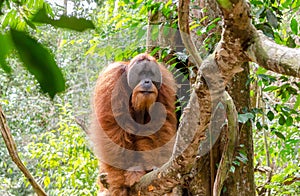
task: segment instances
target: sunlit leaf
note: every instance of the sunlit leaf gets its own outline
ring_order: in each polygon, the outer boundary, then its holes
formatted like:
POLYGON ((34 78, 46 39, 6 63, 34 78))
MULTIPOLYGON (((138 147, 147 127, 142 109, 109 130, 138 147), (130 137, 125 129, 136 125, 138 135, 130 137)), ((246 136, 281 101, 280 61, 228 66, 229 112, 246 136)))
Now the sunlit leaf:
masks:
POLYGON ((300 94, 298 94, 297 97, 296 101, 294 105, 294 109, 298 109, 298 108, 300 105, 300 94))
POLYGON ((13 44, 11 42, 10 36, 7 34, 4 35, 0 34, 0 43, 1 47, 0 52, 0 65, 5 72, 7 73, 11 73, 11 67, 7 64, 6 59, 6 58, 9 53, 13 48, 13 44))
POLYGON ((269 91, 273 91, 279 89, 279 87, 277 86, 269 86, 267 87, 262 90, 266 92, 269 91))
POLYGON ((30 21, 26 18, 25 17, 23 18, 27 25, 31 27, 32 29, 36 30, 37 29, 35 25, 30 21))
POLYGON ((83 19, 85 18, 80 18, 65 16, 61 16, 60 19, 56 20, 52 19, 49 17, 48 16, 45 10, 46 9, 40 9, 34 16, 33 15, 32 22, 43 23, 49 24, 53 26, 58 27, 66 28, 78 31, 83 31, 87 29, 94 29, 95 27, 93 23, 89 20, 83 19))
POLYGON ((259 74, 263 74, 267 73, 268 70, 262 67, 258 67, 258 69, 256 71, 257 76, 259 74))
POLYGON ((49 186, 50 182, 50 177, 48 176, 47 175, 44 179, 44 186, 47 187, 49 186))
POLYGON ((285 8, 289 8, 292 4, 292 1, 294 0, 287 0, 283 1, 280 1, 284 3, 280 4, 285 8))
POLYGON ((92 54, 94 53, 95 49, 97 46, 96 42, 95 44, 93 44, 85 54, 85 55, 92 54))
POLYGON ((13 28, 17 25, 18 21, 17 16, 17 11, 15 10, 10 10, 4 17, 4 19, 1 19, 2 21, 1 27, 4 28, 8 26, 13 27, 13 28))
POLYGON ((25 33, 20 31, 11 30, 11 36, 14 44, 19 54, 21 59, 24 63, 25 66, 31 74, 33 74, 39 83, 43 91, 48 93, 52 99, 56 93, 61 92, 65 90, 65 81, 61 71, 58 67, 56 63, 52 54, 42 45, 25 33))
POLYGON ((153 56, 154 55, 162 48, 159 47, 157 47, 153 49, 150 54, 153 56))
POLYGON ((298 33, 298 23, 296 19, 294 17, 291 21, 290 26, 291 29, 294 34, 297 35, 298 33))
POLYGON ((290 115, 289 117, 287 117, 286 121, 286 125, 289 126, 293 125, 293 119, 290 115))

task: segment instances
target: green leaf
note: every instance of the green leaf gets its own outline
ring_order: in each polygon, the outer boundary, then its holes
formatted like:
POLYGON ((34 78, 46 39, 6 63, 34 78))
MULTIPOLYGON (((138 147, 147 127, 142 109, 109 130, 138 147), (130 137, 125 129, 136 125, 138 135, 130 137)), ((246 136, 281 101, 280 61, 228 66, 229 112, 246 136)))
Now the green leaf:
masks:
POLYGON ((49 186, 50 182, 50 177, 48 176, 47 175, 44 179, 44 186, 47 187, 49 186))
POLYGON ((239 166, 240 166, 240 162, 237 160, 233 160, 233 164, 239 166))
POLYGON ((278 138, 285 140, 285 137, 281 132, 277 131, 273 131, 278 138))
POLYGON ((262 126, 260 122, 257 122, 256 125, 257 129, 260 130, 262 129, 262 126))
POLYGON ((247 113, 243 114, 238 114, 238 121, 241 123, 246 123, 249 119, 253 119, 254 117, 255 116, 251 113, 247 113))
POLYGON ((268 119, 271 121, 274 119, 274 113, 271 111, 270 110, 267 114, 268 119))
POLYGON ((248 160, 247 156, 241 152, 237 153, 240 154, 236 156, 237 159, 243 163, 246 164, 248 160))
POLYGON ((271 26, 269 26, 271 25, 267 23, 263 23, 261 24, 257 24, 256 27, 258 30, 262 30, 265 35, 272 38, 273 40, 274 38, 274 32, 271 26))
POLYGON ((269 86, 265 88, 262 90, 266 92, 269 91, 273 91, 278 89, 281 87, 275 86, 269 86))
POLYGON ((235 166, 231 165, 230 168, 229 172, 230 171, 232 173, 236 172, 235 171, 235 166))
POLYGON ((65 81, 61 71, 58 67, 56 63, 52 54, 42 45, 25 33, 20 31, 11 30, 11 34, 12 40, 19 54, 21 59, 24 63, 25 66, 31 74, 33 74, 39 83, 43 92, 47 92, 52 99, 56 93, 61 92, 65 90, 65 81))
POLYGON ((292 5, 292 1, 294 0, 286 0, 282 3, 281 4, 284 8, 288 8, 292 5))
POLYGON ((153 49, 150 54, 151 55, 153 56, 154 55, 162 48, 159 47, 157 47, 153 49))
POLYGON ((258 20, 259 17, 260 19, 263 14, 265 10, 265 7, 264 6, 262 7, 256 12, 255 16, 258 20))
MULTIPOLYGON (((4 1, 5 0, 0 0, 0 10, 2 8, 4 1)), ((0 13, 1 15, 1 11, 0 13)))
POLYGON ((36 30, 37 29, 35 25, 30 21, 26 18, 24 16, 23 18, 27 25, 29 25, 32 29, 36 30))
POLYGON ((4 19, 2 19, 2 23, 1 26, 3 29, 7 27, 8 26, 12 27, 12 28, 16 27, 16 26, 18 22, 17 12, 16 10, 12 10, 8 12, 4 17, 4 19))
POLYGON ((294 105, 294 109, 297 110, 300 105, 300 94, 298 94, 296 100, 295 104, 294 105))
POLYGON ((276 16, 272 11, 268 9, 266 12, 266 16, 268 21, 272 27, 277 28, 278 26, 278 21, 276 16))
POLYGON ((137 40, 141 40, 142 39, 146 32, 146 30, 142 28, 140 28, 137 33, 137 40))
POLYGON ((298 23, 296 19, 294 18, 291 20, 290 27, 292 31, 295 35, 298 35, 298 23))
POLYGON ((286 42, 286 45, 291 48, 295 48, 297 46, 294 38, 290 36, 289 36, 286 42))
POLYGON ((278 122, 280 125, 284 125, 286 121, 285 117, 282 115, 280 115, 280 117, 278 121, 278 122))
POLYGON ((296 89, 293 87, 289 85, 289 86, 286 87, 286 91, 287 90, 289 94, 293 95, 297 95, 298 93, 297 89, 296 89))
POLYGON ((289 126, 293 125, 293 118, 290 116, 288 116, 286 120, 286 125, 289 126))
POLYGON ((82 32, 83 31, 87 29, 94 29, 95 27, 93 23, 89 20, 88 20, 81 18, 71 17, 65 16, 61 16, 61 18, 57 20, 52 20, 54 19, 49 18, 44 8, 40 10, 33 16, 32 21, 32 22, 43 23, 49 24, 56 27, 66 28, 82 32))
POLYGON ((3 34, 5 35, 0 34, 0 43, 1 47, 0 52, 0 65, 5 72, 7 73, 11 73, 11 68, 6 62, 6 58, 7 56, 13 48, 13 44, 12 44, 10 36, 7 34, 3 34))
POLYGON ((262 74, 266 74, 268 70, 262 67, 258 67, 258 70, 257 68, 256 73, 257 75, 262 74))

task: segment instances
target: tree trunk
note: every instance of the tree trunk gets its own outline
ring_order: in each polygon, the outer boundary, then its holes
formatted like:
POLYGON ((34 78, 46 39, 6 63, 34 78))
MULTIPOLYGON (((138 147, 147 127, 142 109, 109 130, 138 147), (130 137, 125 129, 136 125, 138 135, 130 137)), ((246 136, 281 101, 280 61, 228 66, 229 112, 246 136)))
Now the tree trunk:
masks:
MULTIPOLYGON (((250 122, 239 125, 239 139, 238 146, 234 155, 239 156, 238 154, 240 150, 246 152, 247 158, 248 160, 246 164, 240 162, 240 166, 235 166, 235 172, 230 174, 225 184, 227 191, 222 195, 229 195, 227 196, 236 195, 241 195, 254 196, 255 194, 254 174, 253 165, 253 148, 252 127, 250 122), (244 147, 239 147, 242 145, 244 147)), ((235 75, 229 85, 228 90, 229 93, 233 99, 238 112, 239 113, 246 113, 242 111, 244 110, 248 111, 251 109, 250 98, 250 88, 247 84, 248 77, 250 73, 249 70, 249 64, 244 62, 243 67, 244 71, 239 73, 235 75)))

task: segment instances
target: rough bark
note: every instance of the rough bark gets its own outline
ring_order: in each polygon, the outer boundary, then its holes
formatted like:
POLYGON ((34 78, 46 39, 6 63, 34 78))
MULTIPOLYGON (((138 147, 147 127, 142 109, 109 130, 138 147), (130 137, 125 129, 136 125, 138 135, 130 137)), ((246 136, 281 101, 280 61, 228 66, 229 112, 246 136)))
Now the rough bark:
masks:
MULTIPOLYGON (((248 196, 255 195, 254 173, 253 168, 253 146, 252 129, 251 124, 249 121, 248 123, 239 125, 239 135, 238 146, 236 149, 236 155, 238 155, 239 150, 243 150, 246 154, 248 160, 246 164, 240 162, 240 166, 235 166, 235 172, 230 174, 227 179, 225 184, 226 192, 222 195, 250 195, 248 196), (240 145, 245 146, 241 148, 240 145)), ((247 84, 248 77, 250 73, 249 68, 249 63, 244 63, 242 67, 244 71, 235 75, 229 85, 228 91, 233 99, 238 112, 243 114, 246 109, 247 111, 251 108, 250 99, 250 88, 247 84)))
POLYGON ((258 64, 266 69, 282 74, 296 77, 300 78, 300 48, 290 48, 276 44, 276 43, 266 36, 260 31, 256 31, 253 36, 254 43, 247 49, 247 53, 250 59, 254 62, 258 64))

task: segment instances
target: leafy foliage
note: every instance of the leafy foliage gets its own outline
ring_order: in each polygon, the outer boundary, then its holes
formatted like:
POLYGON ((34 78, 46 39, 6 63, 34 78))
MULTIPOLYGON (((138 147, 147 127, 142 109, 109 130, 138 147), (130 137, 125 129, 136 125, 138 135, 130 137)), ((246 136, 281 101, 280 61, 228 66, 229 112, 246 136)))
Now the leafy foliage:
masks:
POLYGON ((39 179, 41 179, 46 190, 49 195, 95 195, 97 189, 96 184, 98 162, 87 147, 87 139, 85 138, 85 134, 78 125, 74 121, 74 116, 71 111, 69 106, 60 106, 60 113, 58 127, 50 131, 45 132, 36 137, 34 142, 29 143, 26 148, 26 154, 28 153, 29 158, 35 162, 30 164, 36 165, 34 172, 39 179))
POLYGON ((56 93, 61 92, 65 90, 65 81, 63 76, 54 59, 53 55, 42 45, 38 43, 39 42, 26 33, 27 27, 36 28, 33 22, 37 22, 55 25, 55 26, 73 29, 79 31, 83 31, 88 28, 94 28, 93 22, 80 18, 63 16, 58 20, 54 20, 48 17, 47 14, 53 15, 52 10, 44 1, 38 1, 34 3, 30 1, 28 2, 25 1, 17 2, 12 1, 8 6, 15 6, 20 13, 19 13, 12 9, 4 16, 2 28, 10 27, 10 32, 0 36, 1 45, 3 46, 3 51, 0 52, 0 62, 1 66, 7 73, 11 73, 11 69, 5 60, 13 48, 17 51, 26 68, 33 74, 40 84, 43 91, 47 92, 52 99, 56 93), (33 16, 31 12, 37 12, 33 16), (22 23, 22 27, 18 26, 22 23), (16 21, 18 25, 15 25, 16 21))
POLYGON ((300 183, 298 180, 291 180, 291 179, 297 179, 299 175, 299 146, 300 142, 299 131, 300 124, 299 111, 300 108, 298 103, 300 89, 299 82, 295 81, 291 81, 288 77, 284 76, 270 75, 267 71, 262 68, 258 68, 258 70, 252 75, 252 79, 260 90, 262 94, 256 96, 262 96, 262 99, 256 103, 257 108, 252 111, 256 116, 254 120, 256 126, 254 130, 254 142, 255 151, 254 164, 257 168, 266 166, 271 170, 266 172, 266 174, 260 173, 256 173, 256 184, 259 190, 262 188, 270 189, 271 194, 278 195, 296 195, 300 194, 298 187, 300 183), (272 170, 272 174, 268 173, 272 170), (286 182, 290 180, 290 183, 286 182))
POLYGON ((299 27, 298 22, 300 18, 297 12, 300 6, 300 1, 298 0, 293 1, 289 0, 276 1, 272 0, 266 0, 268 1, 260 0, 250 0, 251 4, 253 7, 253 13, 255 25, 257 29, 262 30, 264 34, 272 38, 279 44, 285 45, 292 48, 296 47, 296 42, 299 41, 298 38, 299 27))

